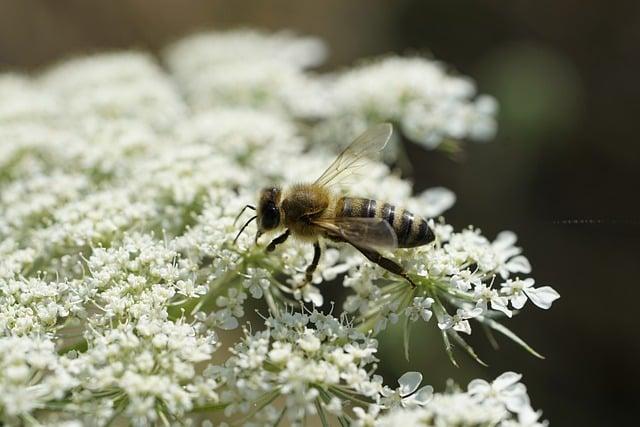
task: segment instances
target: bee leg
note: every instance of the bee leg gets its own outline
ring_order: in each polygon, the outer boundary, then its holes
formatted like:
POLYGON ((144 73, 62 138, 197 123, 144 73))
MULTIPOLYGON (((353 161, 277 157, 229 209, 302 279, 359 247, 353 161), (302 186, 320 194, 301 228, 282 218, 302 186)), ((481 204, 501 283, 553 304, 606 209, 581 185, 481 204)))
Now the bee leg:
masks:
POLYGON ((286 241, 290 234, 290 230, 286 230, 283 234, 279 236, 272 240, 266 248, 266 252, 271 252, 275 250, 276 246, 286 241))
POLYGON ((313 274, 317 267, 320 259, 321 253, 321 249, 320 245, 317 240, 314 244, 314 255, 311 264, 307 268, 305 272, 305 284, 308 284, 312 282, 313 274))
POLYGON ((366 249, 359 247, 355 246, 366 258, 392 273, 398 275, 402 277, 409 282, 411 286, 415 288, 416 284, 412 280, 405 271, 403 267, 394 261, 384 257, 376 251, 371 249, 366 249))

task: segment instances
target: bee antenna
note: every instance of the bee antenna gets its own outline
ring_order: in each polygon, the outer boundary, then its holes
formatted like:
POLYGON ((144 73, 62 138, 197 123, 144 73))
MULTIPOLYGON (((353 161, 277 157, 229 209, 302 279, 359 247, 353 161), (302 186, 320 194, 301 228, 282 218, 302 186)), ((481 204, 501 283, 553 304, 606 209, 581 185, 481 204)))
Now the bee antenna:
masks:
POLYGON ((239 214, 237 216, 234 221, 234 225, 235 225, 240 217, 244 212, 247 208, 254 210, 255 212, 256 208, 257 207, 248 204, 247 205, 243 207, 239 214))
POLYGON ((251 222, 257 218, 257 216, 254 216, 248 220, 242 227, 234 239, 233 244, 235 245, 239 237, 245 229, 251 222))

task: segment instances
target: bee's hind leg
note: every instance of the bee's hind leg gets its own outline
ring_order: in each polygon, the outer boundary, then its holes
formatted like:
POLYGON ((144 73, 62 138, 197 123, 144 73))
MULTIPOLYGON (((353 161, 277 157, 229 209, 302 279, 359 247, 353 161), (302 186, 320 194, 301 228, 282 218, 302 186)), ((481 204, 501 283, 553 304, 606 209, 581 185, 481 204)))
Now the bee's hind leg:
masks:
POLYGON ((398 275, 402 277, 409 282, 411 286, 415 288, 417 286, 405 271, 403 267, 394 261, 384 257, 376 251, 371 249, 366 249, 356 246, 355 246, 366 258, 373 262, 377 264, 381 267, 394 274, 398 275))
POLYGON ((314 253, 312 261, 310 265, 306 268, 305 275, 305 280, 304 284, 308 284, 312 282, 313 274, 317 268, 320 259, 321 253, 321 246, 317 240, 314 244, 314 253))
POLYGON ((266 252, 271 252, 275 250, 276 246, 286 241, 290 235, 290 231, 286 230, 283 234, 279 236, 272 240, 266 248, 266 252))

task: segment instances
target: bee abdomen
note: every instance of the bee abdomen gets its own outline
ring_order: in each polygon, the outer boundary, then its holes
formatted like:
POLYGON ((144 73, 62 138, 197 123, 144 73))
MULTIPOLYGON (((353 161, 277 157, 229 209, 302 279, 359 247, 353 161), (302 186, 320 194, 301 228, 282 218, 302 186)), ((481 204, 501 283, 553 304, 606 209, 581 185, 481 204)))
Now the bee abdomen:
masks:
POLYGON ((406 210, 387 203, 383 203, 372 199, 361 198, 343 197, 339 203, 338 216, 353 217, 383 218, 390 224, 396 234, 399 248, 407 248, 421 246, 429 243, 435 239, 433 232, 428 225, 426 220, 406 210))
POLYGON ((339 204, 342 208, 338 210, 338 216, 347 217, 355 217, 360 218, 365 217, 370 218, 377 217, 377 210, 378 204, 376 200, 363 198, 343 197, 345 198, 340 199, 339 204))

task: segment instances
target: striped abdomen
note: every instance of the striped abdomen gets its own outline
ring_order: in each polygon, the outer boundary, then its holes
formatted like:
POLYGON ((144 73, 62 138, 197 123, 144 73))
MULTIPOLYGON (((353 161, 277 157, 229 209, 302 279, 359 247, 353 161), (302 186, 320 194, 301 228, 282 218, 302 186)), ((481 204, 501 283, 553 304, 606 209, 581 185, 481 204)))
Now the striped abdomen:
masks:
POLYGON ((371 199, 347 197, 343 197, 338 202, 336 212, 336 216, 341 217, 370 217, 383 218, 391 225, 397 236, 398 247, 403 248, 415 247, 424 245, 434 240, 434 234, 424 219, 402 208, 396 207, 390 204, 381 202, 371 199))

